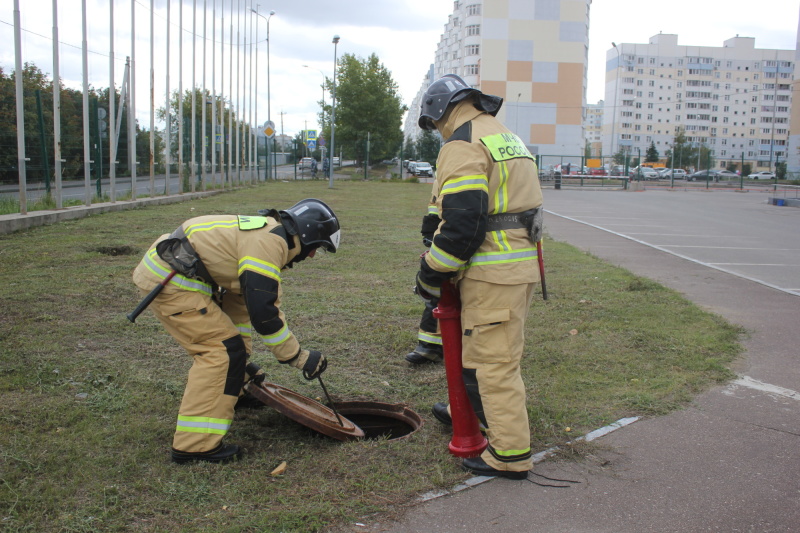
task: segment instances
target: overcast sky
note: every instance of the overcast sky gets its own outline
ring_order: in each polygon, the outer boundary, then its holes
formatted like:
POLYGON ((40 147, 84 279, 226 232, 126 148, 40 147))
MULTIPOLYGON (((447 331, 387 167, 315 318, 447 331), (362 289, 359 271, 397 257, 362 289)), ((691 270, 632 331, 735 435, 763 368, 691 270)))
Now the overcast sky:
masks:
MULTIPOLYGON (((269 88, 271 117, 277 129, 291 135, 306 127, 317 128, 318 101, 322 98, 322 76, 332 76, 334 56, 333 34, 339 34, 338 57, 347 52, 364 58, 374 52, 393 75, 405 104, 410 105, 431 62, 453 4, 452 0, 253 0, 251 5, 266 17, 272 9, 276 11, 269 24, 269 88)), ((604 96, 605 55, 612 43, 645 43, 658 32, 678 34, 679 45, 721 46, 723 41, 736 35, 754 37, 757 48, 795 49, 800 11, 799 0, 761 0, 757 2, 678 0, 661 3, 638 0, 594 0, 591 9, 587 103, 595 103, 604 96)), ((46 73, 52 73, 52 0, 20 0, 23 61, 32 61, 46 73)), ((58 0, 61 74, 67 86, 81 87, 81 0, 58 0)), ((103 88, 109 84, 109 0, 87 0, 90 85, 103 88)), ((150 0, 135 0, 137 118, 144 127, 149 129, 150 0)), ((114 26, 115 83, 121 85, 126 56, 131 54, 131 0, 114 0, 114 26)), ((155 83, 156 107, 163 107, 166 96, 166 0, 155 0, 155 83)), ((215 0, 188 0, 184 0, 183 87, 191 86, 192 5, 196 1, 199 14, 204 2, 209 6, 206 85, 211 88, 211 10, 215 0)), ((252 121, 263 124, 267 117, 267 60, 266 25, 263 18, 251 17, 258 22, 258 77, 252 93, 257 104, 252 121)), ((13 0, 0 1, 0 65, 7 73, 14 68, 13 0)), ((178 0, 171 0, 170 87, 175 91, 178 86, 178 0)), ((230 0, 217 0, 217 43, 224 15, 225 42, 230 42, 230 0)), ((202 85, 202 40, 197 39, 197 84, 202 85)), ((250 13, 251 0, 232 0, 234 8, 240 5, 243 18, 250 13)), ((231 56, 226 45, 224 61, 227 73, 231 56)), ((240 41, 250 43, 248 31, 243 28, 240 41)), ((202 18, 198 16, 196 33, 202 37, 202 18)), ((216 72, 220 73, 220 48, 218 44, 216 72)), ((222 76, 218 74, 215 79, 219 93, 222 76)), ((231 91, 226 83, 224 93, 231 91)))

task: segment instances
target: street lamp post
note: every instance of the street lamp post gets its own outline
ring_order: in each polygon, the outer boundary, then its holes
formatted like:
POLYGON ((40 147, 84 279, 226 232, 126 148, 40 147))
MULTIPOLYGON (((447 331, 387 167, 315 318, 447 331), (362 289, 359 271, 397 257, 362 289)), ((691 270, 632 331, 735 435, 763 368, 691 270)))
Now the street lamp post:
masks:
MULTIPOLYGON (((260 17, 265 19, 267 23, 267 61, 268 105, 268 121, 271 121, 270 97, 269 68, 269 47, 270 43, 269 32, 269 22, 275 11, 271 10, 268 17, 261 15, 258 10, 261 4, 257 4, 256 10, 250 8, 250 11, 260 17)), ((265 179, 269 179, 271 176, 270 163, 270 138, 267 136, 266 141, 267 154, 266 152, 266 174, 265 179)), ((258 95, 258 47, 256 44, 256 92, 258 95)), ((256 35, 258 35, 258 22, 256 22, 256 35)), ((258 150, 256 150, 256 160, 258 162, 258 150)), ((256 161, 256 168, 258 168, 258 164, 256 161)), ((255 120, 258 124, 258 119, 255 120)))
POLYGON ((617 53, 617 66, 615 70, 616 74, 615 88, 614 107, 612 111, 612 124, 611 147, 611 153, 612 159, 615 155, 614 148, 616 117, 618 102, 619 95, 618 90, 619 76, 620 54, 619 50, 615 42, 612 42, 612 45, 617 53))
POLYGON ((329 188, 333 188, 334 164, 334 158, 335 152, 334 148, 335 132, 335 118, 336 96, 336 82, 337 60, 337 53, 338 43, 340 39, 339 35, 334 35, 332 41, 335 50, 334 55, 333 85, 332 98, 331 136, 329 175, 329 188))

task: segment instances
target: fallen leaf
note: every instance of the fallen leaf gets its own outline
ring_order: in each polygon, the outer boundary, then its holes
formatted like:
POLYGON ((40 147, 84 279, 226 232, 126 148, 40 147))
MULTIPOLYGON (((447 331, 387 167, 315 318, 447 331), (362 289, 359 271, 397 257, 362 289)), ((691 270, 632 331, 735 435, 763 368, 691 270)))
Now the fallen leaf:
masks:
POLYGON ((569 334, 573 336, 578 334, 578 330, 577 329, 573 329, 571 330, 570 330, 569 334))
POLYGON ((284 461, 270 473, 271 476, 276 477, 281 475, 284 474, 287 468, 287 463, 284 461))

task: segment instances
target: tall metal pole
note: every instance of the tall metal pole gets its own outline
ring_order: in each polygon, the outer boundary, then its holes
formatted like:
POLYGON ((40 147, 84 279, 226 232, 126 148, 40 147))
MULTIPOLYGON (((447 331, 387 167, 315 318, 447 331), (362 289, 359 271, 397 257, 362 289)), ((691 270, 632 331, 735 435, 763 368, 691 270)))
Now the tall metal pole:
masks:
POLYGON ((221 4, 221 34, 220 38, 221 52, 220 51, 221 65, 220 69, 221 75, 221 82, 220 93, 218 102, 219 108, 220 148, 219 146, 220 176, 222 188, 224 188, 226 179, 224 150, 225 144, 224 96, 225 64, 224 58, 225 54, 224 46, 225 44, 225 39, 224 29, 225 25, 224 12, 224 0, 221 4))
MULTIPOLYGON (((254 138, 253 131, 253 81, 252 73, 253 57, 253 16, 248 16, 249 28, 249 44, 248 67, 248 76, 249 82, 247 85, 249 88, 249 93, 248 102, 249 114, 247 130, 248 148, 248 164, 249 170, 252 176, 253 164, 253 142, 254 138)), ((259 176, 256 170, 256 181, 258 181, 259 176)))
POLYGON ((178 187, 178 194, 182 194, 184 185, 185 170, 184 165, 184 155, 183 146, 184 138, 183 134, 184 126, 183 93, 183 86, 182 82, 183 70, 183 55, 182 51, 183 35, 183 30, 182 26, 183 20, 183 1, 179 1, 179 23, 178 27, 179 35, 179 77, 178 96, 177 100, 178 106, 178 177, 179 182, 178 187))
POLYGON ((110 15, 110 28, 109 35, 110 39, 109 64, 109 73, 110 79, 108 91, 109 120, 108 125, 109 149, 109 171, 110 193, 110 201, 115 203, 116 189, 115 179, 116 149, 116 123, 115 104, 116 94, 115 90, 114 69, 114 0, 109 1, 110 15))
POLYGON ((229 48, 229 94, 230 102, 228 116, 229 120, 228 135, 231 137, 228 140, 228 176, 232 187, 233 177, 233 52, 234 48, 233 43, 233 0, 231 0, 230 9, 230 25, 229 38, 231 42, 229 48))
POLYGON ((165 79, 166 85, 165 120, 165 189, 164 194, 167 195, 170 193, 170 181, 171 127, 170 98, 169 69, 170 71, 170 39, 171 21, 170 14, 171 0, 167 0, 166 4, 167 8, 166 41, 166 75, 165 79))
POLYGON ((201 190, 205 191, 207 184, 207 174, 206 165, 208 137, 207 138, 206 123, 207 98, 206 79, 207 19, 206 20, 207 8, 207 0, 203 0, 203 35, 202 58, 202 88, 201 95, 202 99, 201 122, 201 140, 202 144, 201 149, 201 190))
POLYGON ((154 165, 155 149, 154 135, 155 125, 155 116, 154 61, 154 0, 151 0, 150 5, 150 134, 149 138, 150 142, 149 151, 150 192, 151 197, 155 195, 155 169, 154 165))
MULTIPOLYGON (((258 51, 259 49, 257 40, 258 38, 258 17, 255 22, 256 47, 255 50, 255 84, 256 102, 258 101, 258 84, 259 80, 258 73, 258 51)), ((259 144, 257 141, 256 148, 256 172, 259 177, 259 156, 258 152, 259 144)), ((256 103, 256 112, 255 122, 259 130, 261 129, 261 123, 258 119, 258 107, 256 103)), ((251 7, 250 11, 254 13, 259 17, 262 17, 258 11, 260 4, 257 4, 255 11, 251 7)), ((267 163, 266 168, 269 172, 269 160, 267 157, 267 163)), ((269 139, 267 139, 267 151, 269 148, 269 139)), ((264 180, 269 178, 268 173, 264 180)), ((257 135, 255 139, 259 139, 257 135)))
POLYGON ((55 174, 55 184, 56 206, 59 209, 63 207, 62 195, 61 138, 61 115, 59 57, 59 39, 58 35, 57 0, 53 0, 52 4, 53 8, 53 106, 54 128, 54 152, 55 174))
MULTIPOLYGON (((83 112, 84 167, 85 187, 85 205, 89 206, 91 203, 91 150, 90 137, 89 104, 88 67, 88 32, 86 12, 86 0, 82 0, 82 50, 83 112)), ((23 206, 24 195, 20 195, 20 205, 23 206)), ((21 180, 24 178, 24 166, 19 166, 23 173, 21 180)), ((18 125, 18 136, 24 129, 20 130, 18 125)), ((21 50, 18 45, 16 50, 21 50)), ((21 75, 17 77, 21 81, 21 75)), ((24 209, 21 213, 25 214, 24 209)))
POLYGON ((217 146, 216 139, 216 53, 216 0, 212 0, 213 4, 212 11, 212 78, 211 130, 212 130, 210 137, 211 153, 212 187, 216 189, 216 181, 217 177, 216 166, 216 150, 217 146))
MULTIPOLYGON (((18 156, 19 192, 20 214, 27 214, 27 204, 26 191, 27 187, 25 150, 23 80, 21 48, 21 26, 19 4, 19 0, 14 0, 15 63, 15 88, 18 156)), ((88 120, 86 115, 88 107, 88 93, 84 90, 84 132, 85 146, 88 138, 88 120)), ((86 53, 85 39, 86 34, 85 17, 85 0, 84 1, 84 58, 86 53)), ((86 187, 88 200, 89 183, 88 171, 86 171, 87 179, 86 187)), ((84 77, 88 69, 84 67, 84 77)), ((86 165, 88 169, 88 156, 86 165)))
MULTIPOLYGON (((271 18, 275 13, 275 11, 270 11, 270 15, 267 19, 267 81, 268 103, 268 121, 271 121, 271 106, 270 83, 270 42, 271 44, 269 24, 271 18)), ((272 167, 272 171, 274 174, 274 179, 277 179, 277 160, 276 155, 273 155, 273 160, 271 161, 272 167)), ((267 140, 267 157, 269 162, 270 152, 273 152, 269 137, 267 140)))
POLYGON ((241 38, 240 40, 241 17, 240 13, 241 9, 241 5, 239 0, 237 0, 237 53, 236 98, 237 119, 236 130, 236 158, 237 174, 241 182, 241 117, 240 113, 241 107, 240 74, 241 38))
POLYGON ((195 193, 197 180, 196 155, 196 95, 197 91, 196 80, 196 9, 197 0, 193 0, 193 14, 192 18, 193 22, 192 59, 192 81, 191 104, 191 191, 195 193))
POLYGON ((129 166, 131 174, 131 199, 135 200, 137 196, 137 187, 136 178, 137 172, 136 131, 135 98, 135 69, 136 65, 135 56, 136 42, 135 19, 135 8, 136 0, 131 0, 131 54, 129 84, 128 126, 129 138, 129 166))
POLYGON ((331 138, 331 150, 329 170, 329 188, 333 188, 334 165, 335 145, 335 118, 336 96, 336 85, 337 63, 337 53, 338 43, 340 39, 339 35, 334 35, 332 42, 335 50, 334 55, 333 87, 332 98, 331 138))

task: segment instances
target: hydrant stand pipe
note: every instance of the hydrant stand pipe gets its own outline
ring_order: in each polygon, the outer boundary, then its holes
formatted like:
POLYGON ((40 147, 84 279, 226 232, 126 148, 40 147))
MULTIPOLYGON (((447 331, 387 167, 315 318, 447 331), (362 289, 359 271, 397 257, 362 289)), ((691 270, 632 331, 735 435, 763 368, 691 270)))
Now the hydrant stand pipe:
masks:
POLYGON ((451 454, 457 457, 466 458, 475 457, 481 454, 489 443, 480 431, 477 418, 467 396, 462 374, 461 309, 460 300, 456 289, 449 281, 445 281, 441 288, 441 296, 437 308, 433 310, 433 315, 439 322, 442 339, 450 409, 452 421, 453 435, 448 447, 451 454))

